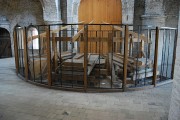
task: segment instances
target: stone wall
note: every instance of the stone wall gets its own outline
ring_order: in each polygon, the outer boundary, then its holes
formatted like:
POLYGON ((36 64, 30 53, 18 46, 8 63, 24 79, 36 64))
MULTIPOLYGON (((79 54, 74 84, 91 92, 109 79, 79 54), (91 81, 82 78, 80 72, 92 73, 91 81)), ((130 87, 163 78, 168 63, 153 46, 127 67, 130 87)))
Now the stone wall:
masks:
POLYGON ((132 25, 134 20, 134 0, 121 0, 122 4, 122 24, 127 24, 132 25))
POLYGON ((138 29, 138 25, 142 25, 142 21, 141 16, 145 14, 145 0, 135 0, 134 5, 134 19, 133 23, 134 29, 138 29))
MULTIPOLYGON (((14 54, 14 49, 13 34, 13 30, 16 24, 19 24, 21 26, 27 26, 31 24, 43 24, 43 11, 41 3, 40 4, 39 0, 31 0, 33 1, 25 0, 12 0, 14 1, 6 0, 0 0, 0 14, 1 18, 3 16, 8 20, 5 20, 9 22, 9 27, 8 32, 9 30, 11 37, 11 41, 12 51, 14 54)), ((2 27, 2 25, 4 23, 0 23, 2 27)))
POLYGON ((62 23, 67 23, 67 0, 60 0, 61 5, 60 3, 61 13, 61 17, 62 23))
POLYGON ((68 0, 67 3, 67 19, 68 23, 78 23, 78 10, 80 2, 80 0, 68 0))
POLYGON ((177 27, 178 23, 178 21, 179 15, 178 17, 179 13, 179 0, 164 0, 163 6, 164 4, 164 13, 166 17, 166 21, 165 25, 168 27, 177 27))
MULTIPOLYGON (((180 32, 179 30, 178 37, 177 47, 176 54, 176 59, 175 70, 174 74, 173 87, 171 98, 171 102, 169 114, 169 119, 167 120, 180 120, 180 73, 179 75, 180 67, 180 32)), ((178 28, 180 31, 180 20, 179 18, 179 23, 178 28)), ((180 19, 180 15, 179 13, 179 17, 180 19)), ((180 14, 180 11, 179 12, 180 14)))
POLYGON ((60 3, 61 5, 60 0, 43 0, 44 7, 43 12, 43 17, 46 24, 59 23, 61 23, 61 16, 60 3))

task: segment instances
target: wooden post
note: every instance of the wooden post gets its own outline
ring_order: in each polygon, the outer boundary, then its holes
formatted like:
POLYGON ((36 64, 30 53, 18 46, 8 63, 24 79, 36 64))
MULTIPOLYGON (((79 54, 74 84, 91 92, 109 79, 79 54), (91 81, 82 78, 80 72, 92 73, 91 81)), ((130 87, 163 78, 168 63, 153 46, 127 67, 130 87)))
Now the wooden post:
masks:
POLYGON ((15 28, 14 31, 14 48, 15 58, 16 70, 16 74, 20 73, 19 72, 19 63, 18 52, 18 48, 17 35, 17 28, 15 28))
POLYGON ((123 91, 127 90, 126 89, 126 85, 127 73, 127 68, 128 54, 128 41, 129 35, 128 31, 129 33, 128 26, 127 24, 125 27, 125 35, 124 39, 125 37, 124 46, 124 54, 123 67, 124 65, 123 70, 123 91))
POLYGON ((153 73, 153 79, 152 83, 154 86, 155 88, 156 85, 157 73, 157 69, 158 65, 157 67, 158 61, 158 49, 159 35, 159 29, 160 28, 156 27, 156 31, 155 42, 155 46, 154 59, 153 73))
POLYGON ((27 51, 27 39, 26 32, 26 28, 23 29, 23 33, 24 47, 24 56, 25 70, 25 78, 26 82, 28 79, 28 59, 27 54, 28 56, 27 51))
POLYGON ((46 37, 47 51, 47 65, 48 79, 48 86, 50 87, 52 85, 51 72, 51 52, 50 39, 50 27, 49 25, 46 29, 46 37))
POLYGON ((87 60, 88 54, 88 25, 85 25, 84 28, 85 29, 84 34, 84 89, 86 92, 87 88, 87 73, 88 67, 87 69, 88 62, 88 58, 87 60))

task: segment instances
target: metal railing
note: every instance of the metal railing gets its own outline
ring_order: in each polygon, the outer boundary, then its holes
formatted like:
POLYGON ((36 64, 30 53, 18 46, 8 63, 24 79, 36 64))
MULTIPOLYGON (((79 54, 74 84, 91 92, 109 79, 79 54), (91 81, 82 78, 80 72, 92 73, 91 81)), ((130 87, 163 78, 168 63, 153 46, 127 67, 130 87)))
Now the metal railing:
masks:
POLYGON ((142 87, 148 85, 152 85, 156 86, 156 84, 165 80, 173 78, 173 73, 175 61, 175 54, 177 38, 177 29, 171 28, 163 28, 142 26, 136 27, 139 29, 134 31, 132 26, 115 24, 58 24, 54 25, 43 25, 31 26, 23 28, 16 28, 14 37, 15 41, 16 65, 17 73, 21 74, 28 81, 44 85, 55 88, 79 90, 93 90, 97 91, 102 90, 126 90, 126 88, 137 87, 142 87))

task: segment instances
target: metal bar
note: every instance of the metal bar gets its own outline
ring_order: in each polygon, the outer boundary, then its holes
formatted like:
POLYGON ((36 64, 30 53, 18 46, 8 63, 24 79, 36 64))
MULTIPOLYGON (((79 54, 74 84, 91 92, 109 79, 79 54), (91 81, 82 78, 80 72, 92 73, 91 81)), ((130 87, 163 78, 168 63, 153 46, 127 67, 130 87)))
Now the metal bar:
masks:
POLYGON ((34 62, 34 54, 33 41, 33 36, 32 31, 30 31, 31 33, 32 46, 31 51, 32 49, 32 53, 33 63, 33 77, 34 75, 33 79, 35 83, 35 69, 34 65, 35 67, 34 62))
POLYGON ((42 70, 41 66, 42 68, 41 57, 41 41, 40 34, 39 25, 38 28, 38 38, 39 48, 39 52, 40 64, 40 72, 41 76, 40 74, 41 78, 41 84, 42 82, 42 78, 43 80, 42 75, 42 70))
POLYGON ((28 78, 28 61, 27 54, 28 56, 27 51, 27 40, 26 27, 23 29, 23 31, 24 45, 24 59, 25 67, 24 65, 25 69, 25 79, 27 82, 28 78))
MULTIPOLYGON (((71 42, 71 54, 72 60, 71 58, 72 62, 71 60, 72 64, 72 89, 74 86, 74 82, 73 84, 74 80, 74 67, 73 54, 74 43, 71 41, 73 40, 72 38, 70 42, 71 42)), ((71 32, 71 36, 73 36, 73 28, 71 24, 71 28, 70 26, 71 30, 69 31, 71 32)))
MULTIPOLYGON (((164 46, 165 44, 165 49, 163 53, 164 53, 163 58, 163 68, 162 73, 163 71, 163 76, 164 78, 164 73, 166 65, 165 62, 166 58, 167 44, 168 37, 167 32, 167 28, 165 31, 165 37, 166 35, 165 40, 164 46)), ((162 80, 162 79, 161 78, 161 80, 162 80)))
POLYGON ((84 28, 85 29, 84 32, 84 89, 86 92, 87 88, 87 70, 88 58, 87 60, 88 54, 87 55, 88 51, 88 25, 85 25, 84 28))
POLYGON ((160 76, 160 80, 162 80, 162 77, 164 69, 163 67, 164 61, 164 52, 163 52, 165 48, 166 44, 165 43, 165 31, 164 29, 163 36, 163 43, 162 54, 161 58, 162 56, 161 61, 161 65, 160 76))
MULTIPOLYGON (((62 50, 61 52, 62 48, 62 31, 60 29, 59 34, 60 39, 59 44, 59 51, 60 57, 59 55, 60 59, 59 62, 60 60, 60 76, 61 86, 61 88, 63 83, 62 82, 62 59, 61 54, 62 50)), ((59 78, 58 77, 58 79, 59 79, 59 78)))
POLYGON ((99 88, 102 86, 100 86, 101 84, 100 77, 101 79, 100 74, 100 61, 101 49, 102 51, 101 46, 102 46, 100 40, 101 42, 101 35, 102 37, 101 33, 102 35, 101 26, 100 24, 99 37, 99 62, 98 60, 99 64, 99 72, 98 70, 99 74, 99 88))
POLYGON ((176 54, 177 43, 178 35, 178 30, 175 30, 174 44, 173 57, 172 69, 171 74, 171 79, 174 79, 174 72, 175 68, 176 54))
POLYGON ((21 56, 22 54, 21 58, 22 62, 21 60, 22 64, 22 66, 23 74, 22 72, 23 76, 25 75, 24 66, 25 68, 24 63, 24 56, 23 49, 24 51, 23 46, 23 44, 24 40, 23 42, 24 34, 23 36, 24 32, 22 28, 21 31, 21 56))
POLYGON ((169 61, 170 58, 169 57, 170 52, 170 48, 171 36, 171 30, 169 30, 169 37, 168 50, 167 61, 166 74, 166 78, 170 78, 168 77, 168 73, 169 63, 168 65, 169 61))
POLYGON ((128 25, 126 25, 125 28, 125 35, 124 48, 124 54, 123 67, 123 91, 127 90, 126 89, 126 85, 127 75, 127 63, 128 59, 127 61, 128 57, 128 45, 129 31, 128 25))
POLYGON ((136 54, 137 54, 136 58, 137 56, 136 61, 137 59, 136 66, 136 75, 135 86, 137 86, 138 72, 138 68, 139 54, 139 48, 140 36, 139 37, 140 31, 140 26, 138 26, 138 36, 137 49, 136 54))
POLYGON ((158 49, 159 45, 158 47, 159 37, 159 29, 160 28, 156 27, 156 34, 155 43, 155 47, 154 60, 154 64, 153 69, 154 67, 153 72, 153 80, 152 85, 153 83, 154 87, 156 86, 157 74, 158 60, 158 49))

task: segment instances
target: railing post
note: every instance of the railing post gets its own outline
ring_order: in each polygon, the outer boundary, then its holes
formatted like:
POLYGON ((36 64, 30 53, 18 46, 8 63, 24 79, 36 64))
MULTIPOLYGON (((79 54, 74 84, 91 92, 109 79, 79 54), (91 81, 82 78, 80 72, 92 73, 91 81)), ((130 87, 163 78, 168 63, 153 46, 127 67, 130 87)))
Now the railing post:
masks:
POLYGON ((16 74, 20 73, 19 72, 19 62, 18 53, 18 49, 17 36, 17 28, 15 26, 14 33, 14 48, 15 58, 16 70, 16 74))
POLYGON ((87 88, 87 72, 88 58, 87 60, 88 54, 88 25, 85 25, 84 28, 84 89, 86 92, 87 88))
POLYGON ((24 28, 23 31, 23 36, 24 50, 24 57, 25 71, 25 79, 27 82, 28 78, 28 64, 27 51, 27 41, 26 28, 24 28))
POLYGON ((123 91, 127 90, 126 89, 126 85, 127 75, 127 67, 128 53, 128 44, 129 32, 128 25, 126 25, 125 28, 125 37, 124 41, 125 39, 124 44, 124 54, 123 67, 123 91))
POLYGON ((48 85, 49 87, 52 85, 52 81, 51 77, 52 79, 51 75, 52 71, 51 73, 51 52, 50 39, 50 27, 49 25, 46 29, 46 39, 47 43, 46 41, 47 45, 47 65, 48 79, 48 85))
POLYGON ((153 73, 153 79, 152 83, 154 86, 155 88, 156 84, 157 76, 157 72, 158 58, 158 49, 159 35, 159 29, 160 28, 156 27, 156 31, 155 42, 155 46, 154 59, 153 73))

